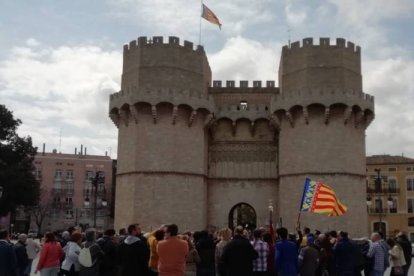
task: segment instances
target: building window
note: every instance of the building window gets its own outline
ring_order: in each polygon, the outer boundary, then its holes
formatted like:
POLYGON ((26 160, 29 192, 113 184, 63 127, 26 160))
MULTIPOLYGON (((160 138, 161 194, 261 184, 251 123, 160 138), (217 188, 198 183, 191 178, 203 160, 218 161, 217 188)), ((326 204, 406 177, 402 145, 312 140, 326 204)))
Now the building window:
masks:
POLYGON ((61 179, 62 177, 62 170, 58 169, 55 171, 55 179, 61 179))
POLYGON ((382 213, 383 209, 382 204, 382 199, 376 199, 375 202, 375 213, 382 213))
POLYGON ((56 162, 57 167, 58 166, 61 166, 63 164, 60 162, 56 162))
POLYGON ((395 179, 389 179, 388 182, 389 188, 389 192, 392 193, 396 193, 397 189, 397 180, 395 179))
POLYGON ((397 204, 397 199, 393 198, 392 200, 392 204, 389 206, 390 210, 389 208, 390 213, 397 213, 398 209, 397 204))
POLYGON ((407 212, 410 213, 414 213, 414 200, 413 198, 409 198, 408 200, 407 198, 407 212))
POLYGON ((407 191, 414 191, 414 178, 407 178, 406 181, 407 187, 407 191))
POLYGON ((408 167, 407 166, 406 171, 412 171, 412 167, 408 167))
POLYGON ((398 170, 395 168, 388 168, 388 171, 391 172, 395 172, 398 170))
POLYGON ((85 172, 85 180, 91 180, 94 176, 94 175, 93 171, 88 171, 90 170, 86 171, 85 172))
POLYGON ((73 170, 67 170, 66 175, 66 179, 68 180, 72 180, 74 175, 73 170))
POLYGON ((72 209, 68 209, 67 211, 66 209, 66 213, 65 218, 68 219, 73 219, 73 210, 72 209))
POLYGON ((409 217, 408 220, 408 226, 414 226, 414 217, 409 217))
POLYGON ((72 197, 67 197, 65 198, 66 206, 67 207, 72 207, 72 197))

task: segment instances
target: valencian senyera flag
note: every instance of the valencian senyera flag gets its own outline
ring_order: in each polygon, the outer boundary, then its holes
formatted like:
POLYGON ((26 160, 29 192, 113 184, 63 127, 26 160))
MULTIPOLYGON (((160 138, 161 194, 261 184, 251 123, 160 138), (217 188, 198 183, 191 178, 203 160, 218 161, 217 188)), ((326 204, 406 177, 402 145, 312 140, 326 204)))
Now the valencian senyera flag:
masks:
POLYGON ((325 184, 306 178, 301 204, 300 211, 305 212, 309 212, 322 214, 326 214, 329 216, 338 216, 342 215, 347 211, 347 207, 340 202, 335 193, 333 189, 329 186, 325 184))
POLYGON ((221 30, 221 24, 218 18, 206 5, 202 4, 202 13, 201 17, 214 24, 218 25, 221 30))

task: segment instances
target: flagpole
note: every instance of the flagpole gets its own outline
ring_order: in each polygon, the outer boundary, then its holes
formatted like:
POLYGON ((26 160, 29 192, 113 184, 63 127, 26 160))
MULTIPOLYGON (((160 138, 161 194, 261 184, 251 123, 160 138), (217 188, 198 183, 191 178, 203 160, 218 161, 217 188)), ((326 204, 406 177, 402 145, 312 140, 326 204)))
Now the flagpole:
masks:
POLYGON ((199 22, 199 43, 197 44, 201 45, 201 31, 202 21, 203 5, 203 0, 200 0, 200 10, 201 10, 199 22))

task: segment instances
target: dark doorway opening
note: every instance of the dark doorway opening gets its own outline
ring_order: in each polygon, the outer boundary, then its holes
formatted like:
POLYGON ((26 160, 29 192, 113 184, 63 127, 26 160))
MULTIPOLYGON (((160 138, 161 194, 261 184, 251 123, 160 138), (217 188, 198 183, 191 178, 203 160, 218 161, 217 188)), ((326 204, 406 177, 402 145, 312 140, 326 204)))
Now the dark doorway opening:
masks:
POLYGON ((246 203, 240 203, 234 206, 233 206, 229 213, 229 218, 228 225, 229 223, 229 228, 233 230, 236 226, 242 226, 251 230, 256 228, 257 222, 257 218, 256 213, 253 207, 250 205, 246 203))

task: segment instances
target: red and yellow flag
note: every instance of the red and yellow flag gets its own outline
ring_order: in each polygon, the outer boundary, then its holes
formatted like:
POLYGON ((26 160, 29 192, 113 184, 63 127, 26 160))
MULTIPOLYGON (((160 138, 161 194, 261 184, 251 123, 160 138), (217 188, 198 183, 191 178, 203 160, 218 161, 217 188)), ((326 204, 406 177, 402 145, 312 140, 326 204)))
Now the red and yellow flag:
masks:
POLYGON ((347 207, 338 200, 334 191, 331 187, 325 184, 316 181, 312 181, 308 177, 305 182, 305 186, 302 198, 301 207, 301 211, 316 213, 324 214, 328 214, 328 216, 338 216, 342 215, 347 211, 347 207))
POLYGON ((202 13, 201 17, 205 19, 211 23, 218 25, 221 30, 221 24, 218 18, 206 5, 202 4, 202 13))

